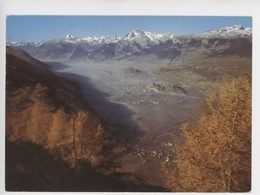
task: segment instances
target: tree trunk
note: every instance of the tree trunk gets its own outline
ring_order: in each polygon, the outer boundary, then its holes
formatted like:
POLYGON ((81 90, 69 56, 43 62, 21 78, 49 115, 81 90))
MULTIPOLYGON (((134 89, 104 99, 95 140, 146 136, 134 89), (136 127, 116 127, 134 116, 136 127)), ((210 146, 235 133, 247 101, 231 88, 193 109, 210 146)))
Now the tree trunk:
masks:
POLYGON ((73 163, 72 167, 75 167, 77 159, 76 152, 76 134, 75 121, 75 117, 74 116, 72 117, 73 123, 73 163))

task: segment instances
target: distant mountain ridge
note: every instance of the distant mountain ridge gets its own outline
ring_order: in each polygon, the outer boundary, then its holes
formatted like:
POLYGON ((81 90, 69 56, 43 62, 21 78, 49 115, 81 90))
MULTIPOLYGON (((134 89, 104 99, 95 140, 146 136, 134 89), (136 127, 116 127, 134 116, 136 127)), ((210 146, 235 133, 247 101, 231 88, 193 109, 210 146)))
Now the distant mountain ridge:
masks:
POLYGON ((247 37, 252 36, 252 28, 246 28, 241 25, 234 25, 232 26, 227 26, 223 28, 206 32, 198 34, 200 35, 198 36, 210 38, 222 37, 226 38, 243 37, 247 37))
POLYGON ((81 38, 68 34, 63 38, 55 40, 36 42, 7 42, 5 45, 19 48, 27 52, 35 58, 47 60, 70 60, 85 61, 88 59, 94 60, 119 59, 134 55, 139 55, 154 54, 160 57, 172 59, 179 55, 180 55, 182 49, 188 47, 198 47, 211 48, 216 46, 221 42, 226 43, 233 39, 243 39, 250 40, 252 36, 252 28, 245 28, 240 25, 235 25, 233 26, 227 27, 202 33, 191 35, 175 35, 171 33, 160 34, 151 32, 141 31, 140 29, 136 29, 128 33, 123 37, 106 37, 102 36, 98 37, 93 36, 89 37, 81 38), (210 45, 208 40, 215 40, 215 42, 210 45))

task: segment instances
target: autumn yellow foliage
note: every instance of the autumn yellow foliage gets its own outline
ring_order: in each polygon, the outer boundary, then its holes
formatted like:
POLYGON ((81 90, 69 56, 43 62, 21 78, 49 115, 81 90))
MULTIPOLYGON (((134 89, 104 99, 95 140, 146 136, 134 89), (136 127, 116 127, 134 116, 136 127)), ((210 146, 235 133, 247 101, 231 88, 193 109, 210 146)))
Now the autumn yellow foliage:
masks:
POLYGON ((43 146, 55 158, 60 158, 66 161, 72 167, 76 167, 79 162, 88 162, 95 166, 102 162, 106 151, 113 145, 115 139, 111 135, 105 124, 92 110, 88 110, 84 104, 80 105, 80 110, 75 109, 72 105, 67 111, 64 106, 56 107, 52 105, 53 100, 48 93, 50 89, 42 84, 38 83, 38 84, 18 89, 13 91, 9 90, 7 98, 6 119, 6 136, 8 141, 15 142, 28 142, 43 146))
POLYGON ((50 71, 45 64, 32 58, 21 51, 10 48, 8 48, 6 59, 6 112, 5 129, 7 141, 16 143, 25 142, 39 145, 49 152, 53 158, 65 160, 71 167, 78 168, 81 163, 87 162, 94 166, 101 164, 109 150, 113 147, 115 138, 105 122, 97 114, 91 106, 86 100, 77 84, 65 78, 57 76, 50 71))
POLYGON ((224 84, 220 88, 216 95, 206 100, 206 111, 204 115, 200 117, 198 121, 191 123, 187 123, 183 124, 181 129, 183 137, 182 141, 176 138, 173 145, 176 157, 174 161, 163 165, 163 170, 167 178, 167 186, 171 191, 202 192, 245 192, 251 190, 251 77, 247 75, 243 75, 224 84))

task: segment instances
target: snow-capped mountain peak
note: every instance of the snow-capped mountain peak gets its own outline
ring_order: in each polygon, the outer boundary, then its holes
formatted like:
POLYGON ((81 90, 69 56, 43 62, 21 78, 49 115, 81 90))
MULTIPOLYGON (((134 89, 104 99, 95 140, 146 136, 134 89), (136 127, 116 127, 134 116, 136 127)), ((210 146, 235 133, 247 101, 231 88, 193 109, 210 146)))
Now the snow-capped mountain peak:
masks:
POLYGON ((151 41, 149 37, 147 36, 145 32, 138 29, 136 29, 126 34, 125 37, 124 37, 120 40, 121 44, 123 42, 129 42, 130 46, 132 44, 137 44, 142 48, 147 48, 151 45, 151 41))
MULTIPOLYGON (((234 39, 240 38, 245 39, 250 42, 252 34, 252 28, 245 28, 241 25, 234 25, 232 26, 227 26, 219 29, 213 30, 195 35, 175 35, 171 33, 166 33, 162 34, 153 32, 143 31, 139 29, 135 29, 127 34, 122 38, 116 36, 112 37, 100 36, 90 36, 82 38, 76 37, 70 34, 60 39, 36 42, 7 42, 6 45, 9 46, 19 47, 29 53, 33 56, 42 59, 68 59, 87 58, 91 59, 103 57, 105 59, 115 57, 130 56, 134 54, 143 55, 150 53, 154 53, 162 56, 166 56, 172 53, 177 55, 182 49, 194 45, 194 47, 201 45, 201 39, 214 39, 212 42, 219 41, 218 39, 225 39, 235 41, 234 39)), ((206 40, 204 44, 208 44, 206 40)))
POLYGON ((116 36, 114 37, 108 37, 102 36, 98 37, 94 36, 92 36, 88 37, 82 38, 83 41, 91 44, 102 44, 102 43, 104 44, 115 43, 121 39, 121 38, 116 36))
POLYGON ((145 33, 139 29, 136 28, 136 29, 126 34, 127 35, 123 38, 126 40, 132 40, 136 38, 136 37, 140 37, 147 38, 145 33))
POLYGON ((175 35, 168 32, 169 33, 162 34, 150 32, 145 32, 146 36, 150 38, 148 39, 152 40, 150 41, 156 44, 158 44, 160 42, 165 42, 165 41, 174 39, 175 35))
POLYGON ((230 27, 237 30, 239 29, 244 30, 245 28, 241 25, 234 25, 230 27))
POLYGON ((67 35, 66 35, 64 39, 67 40, 73 40, 77 38, 73 36, 74 35, 69 34, 67 35))
POLYGON ((66 42, 69 43, 76 44, 82 41, 81 38, 73 36, 74 35, 69 34, 67 35, 62 39, 61 40, 66 42))
POLYGON ((168 40, 173 40, 173 39, 175 36, 173 34, 169 33, 162 34, 151 32, 143 31, 139 29, 136 29, 126 34, 126 36, 122 38, 122 42, 123 41, 133 42, 137 44, 142 48, 147 48, 153 45, 156 45, 160 43, 160 42, 164 42, 168 40))
POLYGON ((132 31, 126 34, 127 35, 123 38, 124 40, 135 41, 138 39, 142 39, 148 41, 152 44, 157 44, 161 41, 163 42, 167 40, 168 39, 173 39, 174 35, 170 33, 161 34, 153 32, 143 31, 139 29, 136 29, 132 31))
POLYGON ((240 37, 247 37, 252 35, 252 28, 245 28, 241 25, 235 25, 231 26, 227 26, 223 28, 218 29, 209 31, 202 33, 201 33, 197 36, 208 38, 223 38, 240 37))

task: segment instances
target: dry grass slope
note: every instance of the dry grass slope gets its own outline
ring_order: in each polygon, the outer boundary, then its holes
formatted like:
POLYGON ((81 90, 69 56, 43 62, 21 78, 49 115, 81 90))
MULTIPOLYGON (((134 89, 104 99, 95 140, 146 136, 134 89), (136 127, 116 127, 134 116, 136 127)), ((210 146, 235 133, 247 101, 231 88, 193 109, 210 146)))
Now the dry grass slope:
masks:
POLYGON ((251 98, 251 77, 247 75, 243 75, 230 81, 221 86, 215 97, 208 98, 206 102, 207 110, 205 114, 196 122, 183 124, 182 130, 184 141, 177 139, 174 140, 174 148, 176 155, 175 161, 170 164, 163 164, 163 169, 166 175, 168 188, 172 191, 207 192, 246 192, 251 190, 251 98))

